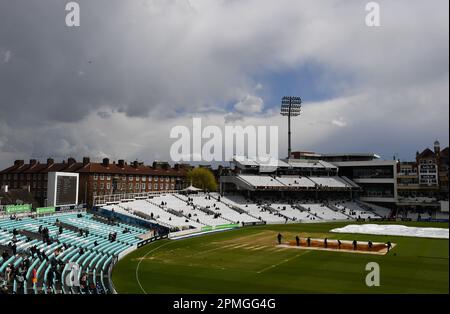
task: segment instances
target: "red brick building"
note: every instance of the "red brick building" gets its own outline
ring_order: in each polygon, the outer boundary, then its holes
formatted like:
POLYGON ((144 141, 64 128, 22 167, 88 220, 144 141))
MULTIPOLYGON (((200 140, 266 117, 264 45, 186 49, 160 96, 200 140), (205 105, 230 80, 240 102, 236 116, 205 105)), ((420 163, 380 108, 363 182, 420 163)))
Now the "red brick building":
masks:
POLYGON ((16 160, 12 166, 0 171, 0 186, 8 185, 9 189, 28 189, 40 204, 44 206, 47 195, 47 181, 49 172, 68 172, 79 173, 79 203, 92 204, 93 197, 97 195, 105 195, 121 193, 134 193, 182 189, 186 186, 185 177, 189 166, 178 164, 172 167, 166 162, 154 162, 152 166, 148 166, 136 161, 130 163, 120 160, 111 162, 105 157, 101 163, 91 162, 89 157, 84 157, 82 162, 77 162, 73 157, 56 164, 53 159, 49 158, 46 163, 42 163, 32 158, 27 165, 23 160, 16 160))

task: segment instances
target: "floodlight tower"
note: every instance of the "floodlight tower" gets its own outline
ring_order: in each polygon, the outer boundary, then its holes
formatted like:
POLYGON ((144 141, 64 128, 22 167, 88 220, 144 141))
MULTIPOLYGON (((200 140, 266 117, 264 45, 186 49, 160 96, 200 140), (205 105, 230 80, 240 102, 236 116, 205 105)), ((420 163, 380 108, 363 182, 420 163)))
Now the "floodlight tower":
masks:
POLYGON ((302 101, 300 97, 292 96, 285 96, 282 98, 281 109, 281 115, 289 117, 288 118, 288 159, 292 158, 291 157, 291 115, 292 117, 299 116, 301 113, 301 105, 302 101))

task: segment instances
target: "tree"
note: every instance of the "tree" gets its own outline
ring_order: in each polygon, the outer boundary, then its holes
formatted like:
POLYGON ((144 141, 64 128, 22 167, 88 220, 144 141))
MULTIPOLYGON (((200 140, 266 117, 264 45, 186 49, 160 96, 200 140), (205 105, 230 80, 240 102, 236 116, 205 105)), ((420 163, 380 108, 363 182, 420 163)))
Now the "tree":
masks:
POLYGON ((213 174, 210 169, 198 167, 199 168, 190 169, 186 175, 186 179, 188 183, 189 182, 195 187, 210 191, 216 191, 217 189, 217 183, 213 174))

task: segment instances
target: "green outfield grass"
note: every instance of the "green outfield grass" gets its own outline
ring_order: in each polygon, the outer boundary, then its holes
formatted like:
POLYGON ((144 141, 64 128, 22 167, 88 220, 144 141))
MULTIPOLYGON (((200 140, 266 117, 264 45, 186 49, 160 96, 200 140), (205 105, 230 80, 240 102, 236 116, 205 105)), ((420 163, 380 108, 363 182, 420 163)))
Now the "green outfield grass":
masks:
MULTIPOLYGON (((175 241, 167 240, 159 241, 139 249, 122 259, 114 268, 112 277, 117 293, 323 293, 449 293, 449 240, 405 237, 381 236, 329 233, 329 230, 349 224, 343 223, 300 224, 290 225, 273 225, 245 228, 175 241), (293 239, 296 235, 334 239, 382 242, 390 241, 398 245, 390 252, 384 256, 337 252, 302 250, 276 247, 276 235, 280 232, 288 239, 293 239), (365 283, 366 272, 365 267, 368 262, 376 262, 380 265, 381 287, 367 287, 365 283)), ((404 223, 409 226, 439 227, 448 228, 448 224, 440 223, 404 223)))

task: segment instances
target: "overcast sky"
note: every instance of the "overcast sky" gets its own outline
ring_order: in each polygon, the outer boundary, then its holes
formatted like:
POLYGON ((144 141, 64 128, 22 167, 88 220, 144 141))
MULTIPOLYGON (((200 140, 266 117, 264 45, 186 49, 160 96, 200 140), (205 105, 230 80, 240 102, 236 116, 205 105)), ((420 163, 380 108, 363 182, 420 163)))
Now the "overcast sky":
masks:
POLYGON ((365 23, 365 1, 310 0, 79 0, 81 12, 80 27, 66 27, 65 0, 0 0, 0 169, 10 165, 14 159, 80 157, 87 155, 96 160, 105 156, 150 162, 156 159, 169 159, 169 149, 174 140, 169 138, 170 130, 175 125, 191 126, 193 117, 202 117, 205 125, 280 125, 280 156, 287 154, 286 121, 278 114, 282 95, 302 96, 304 113, 293 121, 293 149, 323 152, 374 152, 389 160, 395 153, 401 160, 412 160, 416 151, 432 146, 437 138, 444 147, 449 143, 449 2, 445 0, 422 1, 400 0, 380 1, 381 27, 368 27, 365 23))

